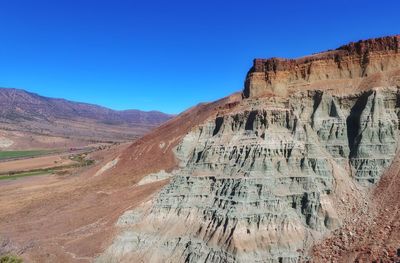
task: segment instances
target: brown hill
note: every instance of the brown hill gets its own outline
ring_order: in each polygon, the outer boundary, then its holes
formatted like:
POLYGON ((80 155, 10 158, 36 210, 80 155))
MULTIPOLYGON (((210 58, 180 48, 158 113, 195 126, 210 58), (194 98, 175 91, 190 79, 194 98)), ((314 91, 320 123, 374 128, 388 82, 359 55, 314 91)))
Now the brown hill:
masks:
MULTIPOLYGON (((22 90, 16 89, 0 88, 0 122, 3 130, 10 131, 2 136, 17 141, 25 139, 18 137, 25 137, 32 136, 32 134, 73 139, 100 141, 118 141, 132 139, 139 137, 151 129, 170 119, 173 115, 166 114, 155 111, 146 112, 137 110, 133 110, 117 111, 96 105, 70 101, 63 99, 57 99, 45 97, 22 90), (23 132, 20 136, 12 132, 23 132)), ((43 141, 44 139, 34 137, 30 145, 40 147, 40 143, 34 141, 43 141)))

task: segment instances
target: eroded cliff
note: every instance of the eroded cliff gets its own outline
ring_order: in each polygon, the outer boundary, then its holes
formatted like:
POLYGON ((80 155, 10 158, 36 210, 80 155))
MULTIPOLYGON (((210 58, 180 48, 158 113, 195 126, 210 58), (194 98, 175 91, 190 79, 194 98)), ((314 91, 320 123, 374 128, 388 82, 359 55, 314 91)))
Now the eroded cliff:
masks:
POLYGON ((244 96, 248 98, 255 98, 268 95, 274 95, 287 96, 288 93, 297 91, 299 89, 310 89, 333 90, 344 92, 353 92, 357 90, 367 90, 374 87, 383 86, 393 86, 400 85, 400 35, 359 41, 342 46, 337 49, 297 59, 284 59, 280 58, 260 59, 255 59, 254 64, 248 73, 245 81, 244 96))
POLYGON ((295 61, 256 60, 255 65, 248 75, 243 100, 230 107, 226 107, 200 125, 195 127, 186 135, 175 149, 175 154, 180 163, 179 167, 170 173, 152 174, 142 180, 142 184, 171 178, 169 183, 150 201, 133 210, 127 211, 118 221, 121 232, 102 256, 98 258, 98 262, 109 261, 128 262, 140 260, 147 262, 296 262, 309 259, 309 249, 317 241, 339 227, 358 210, 365 206, 368 189, 377 182, 391 163, 396 153, 399 133, 400 99, 397 71, 399 36, 350 44, 334 51, 295 61), (367 81, 368 76, 377 73, 383 78, 384 82, 367 81), (334 68, 327 69, 329 63, 335 63, 334 68), (358 83, 356 89, 348 83, 358 83), (307 67, 306 74, 299 74, 307 67), (264 84, 258 85, 260 79, 264 84))

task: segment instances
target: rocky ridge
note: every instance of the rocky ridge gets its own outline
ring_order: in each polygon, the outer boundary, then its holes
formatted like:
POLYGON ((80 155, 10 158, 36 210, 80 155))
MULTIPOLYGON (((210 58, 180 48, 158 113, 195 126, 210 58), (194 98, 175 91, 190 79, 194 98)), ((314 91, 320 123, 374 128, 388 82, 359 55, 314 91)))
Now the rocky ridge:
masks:
POLYGON ((225 106, 201 124, 192 128, 175 148, 175 155, 179 161, 179 166, 168 175, 151 174, 141 183, 171 177, 169 183, 151 200, 132 210, 128 210, 118 221, 121 232, 101 257, 97 258, 98 262, 142 260, 146 262, 298 262, 311 259, 310 247, 340 227, 361 209, 365 209, 370 190, 390 166, 397 152, 400 110, 399 103, 399 36, 395 36, 352 43, 335 50, 296 60, 284 60, 278 59, 256 60, 246 79, 243 100, 225 106))
POLYGON ((46 97, 23 90, 10 88, 0 88, 0 120, 17 121, 32 120, 51 121, 55 119, 77 120, 82 119, 88 119, 96 122, 108 124, 147 125, 159 125, 174 116, 156 111, 151 111, 147 112, 138 110, 131 110, 117 111, 97 105, 85 103, 69 101, 64 99, 59 99, 46 97))
POLYGON ((255 59, 253 66, 248 73, 246 78, 244 91, 243 93, 245 97, 259 97, 269 95, 277 95, 286 96, 289 92, 294 91, 299 88, 304 89, 308 89, 339 90, 343 92, 354 92, 357 90, 367 90, 374 87, 383 86, 394 86, 399 85, 400 81, 399 76, 400 56, 399 52, 400 48, 400 35, 359 41, 342 46, 337 49, 297 59, 283 59, 279 58, 261 59, 255 59))
MULTIPOLYGON (((150 130, 172 118, 174 116, 165 113, 154 111, 147 112, 138 110, 133 110, 117 111, 100 106, 92 104, 69 101, 64 99, 60 99, 44 97, 37 94, 18 89, 4 88, 0 88, 0 121, 1 127, 0 132, 4 131, 3 137, 13 137, 23 145, 28 143, 24 142, 25 137, 33 137, 42 135, 45 137, 60 137, 64 139, 71 139, 87 141, 113 142, 131 140, 141 136, 150 130), (18 135, 22 132, 22 136, 14 136, 18 135)), ((41 139, 36 138, 37 143, 32 146, 40 148, 40 143, 41 139)))

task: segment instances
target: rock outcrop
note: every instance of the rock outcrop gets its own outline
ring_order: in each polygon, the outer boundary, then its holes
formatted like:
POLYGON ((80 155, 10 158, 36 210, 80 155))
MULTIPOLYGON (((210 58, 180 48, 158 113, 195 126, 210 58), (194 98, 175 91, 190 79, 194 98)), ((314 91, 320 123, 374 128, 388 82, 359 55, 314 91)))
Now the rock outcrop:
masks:
MULTIPOLYGON (((174 150, 181 164, 170 174, 171 180, 152 200, 133 210, 127 211, 120 219, 118 224, 122 230, 98 261, 107 261, 129 262, 141 260, 145 262, 296 262, 309 259, 309 249, 318 240, 339 227, 361 207, 370 186, 377 182, 391 163, 396 154, 399 133, 400 97, 398 81, 400 76, 395 74, 399 69, 399 36, 352 43, 332 51, 297 60, 257 60, 248 75, 242 101, 231 108, 222 108, 217 115, 191 130, 174 150), (378 74, 381 81, 377 82, 374 74, 378 74)), ((170 177, 163 174, 162 179, 170 177)))
POLYGON ((285 96, 291 91, 301 88, 312 89, 316 88, 321 89, 346 89, 346 91, 359 89, 364 90, 374 87, 400 85, 399 71, 400 65, 400 35, 395 36, 379 38, 361 41, 342 46, 335 50, 325 52, 297 59, 283 59, 279 58, 261 59, 255 59, 254 64, 247 75, 245 83, 244 96, 254 98, 269 95, 276 95, 285 96))

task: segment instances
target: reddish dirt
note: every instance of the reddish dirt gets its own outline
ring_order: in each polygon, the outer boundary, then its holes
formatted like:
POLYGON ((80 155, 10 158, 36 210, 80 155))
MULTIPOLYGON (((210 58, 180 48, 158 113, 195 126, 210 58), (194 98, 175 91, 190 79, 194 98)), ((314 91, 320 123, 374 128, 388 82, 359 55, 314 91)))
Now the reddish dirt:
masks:
POLYGON ((177 164, 172 151, 182 137, 194 127, 225 107, 233 107, 235 101, 240 99, 240 95, 236 94, 213 103, 199 105, 183 113, 137 141, 129 146, 123 145, 94 153, 90 156, 100 163, 85 171, 77 171, 77 175, 64 177, 58 176, 27 178, 3 185, 0 194, 0 253, 9 250, 20 255, 29 262, 88 262, 101 253, 110 243, 116 231, 114 227, 116 220, 123 212, 136 206, 147 200, 164 185, 167 181, 157 182, 141 186, 134 185, 148 173, 162 170, 172 170, 177 164), (117 157, 121 160, 115 167, 96 177, 94 175, 102 166, 117 157))
POLYGON ((314 262, 400 262, 400 178, 400 153, 398 153, 391 166, 385 173, 376 187, 372 190, 368 200, 365 200, 366 207, 355 213, 353 217, 340 229, 324 240, 319 244, 315 245, 312 252, 314 262))
POLYGON ((236 106, 236 102, 242 98, 238 92, 232 95, 212 103, 202 104, 189 109, 150 133, 139 139, 123 151, 120 156, 120 160, 114 169, 107 173, 113 173, 114 175, 108 177, 108 184, 111 188, 125 184, 127 179, 131 183, 135 183, 147 174, 157 172, 161 170, 172 171, 177 165, 177 161, 172 151, 174 147, 178 144, 183 137, 195 127, 209 118, 216 115, 219 111, 236 106))

